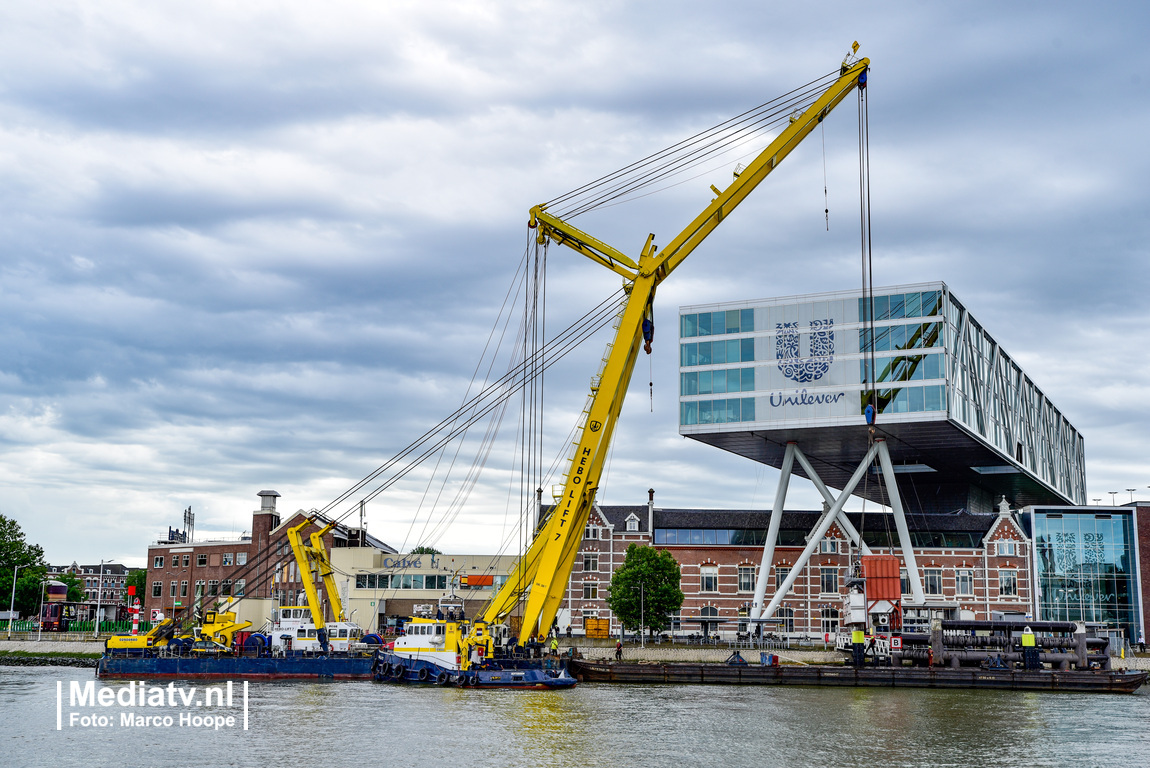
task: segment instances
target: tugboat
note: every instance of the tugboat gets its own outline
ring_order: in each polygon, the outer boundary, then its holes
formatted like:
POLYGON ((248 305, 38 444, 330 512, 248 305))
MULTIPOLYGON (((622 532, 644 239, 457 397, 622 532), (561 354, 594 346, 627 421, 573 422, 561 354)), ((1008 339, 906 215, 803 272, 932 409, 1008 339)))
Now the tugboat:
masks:
POLYGON ((480 621, 471 626, 465 616, 462 603, 453 595, 440 601, 433 617, 428 609, 414 615, 404 626, 404 634, 386 648, 377 650, 373 674, 377 682, 430 684, 468 688, 505 688, 551 690, 572 688, 578 681, 568 673, 564 661, 554 656, 534 659, 516 656, 509 641, 508 627, 503 624, 489 626, 480 621))

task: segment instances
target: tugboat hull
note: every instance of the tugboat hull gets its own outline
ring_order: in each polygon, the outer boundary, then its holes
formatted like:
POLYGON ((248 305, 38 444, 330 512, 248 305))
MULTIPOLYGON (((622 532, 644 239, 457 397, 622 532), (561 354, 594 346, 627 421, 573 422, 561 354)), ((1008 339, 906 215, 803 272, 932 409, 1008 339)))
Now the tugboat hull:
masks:
POLYGON ((498 662, 492 663, 492 668, 461 671, 447 668, 430 661, 399 656, 391 652, 379 651, 373 678, 378 682, 420 684, 431 684, 464 688, 504 688, 546 690, 558 690, 574 687, 578 682, 560 665, 554 669, 547 669, 541 664, 532 664, 527 666, 507 664, 505 669, 498 662))

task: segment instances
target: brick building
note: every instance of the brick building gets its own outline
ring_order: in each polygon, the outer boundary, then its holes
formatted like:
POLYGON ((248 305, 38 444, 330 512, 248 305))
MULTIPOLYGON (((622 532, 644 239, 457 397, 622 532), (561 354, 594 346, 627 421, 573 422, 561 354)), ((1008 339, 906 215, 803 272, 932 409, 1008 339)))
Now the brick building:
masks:
MULTIPOLYGON (((209 605, 239 598, 236 609, 241 619, 261 626, 277 605, 305 604, 306 598, 296 562, 286 536, 287 530, 306 519, 307 513, 301 510, 282 520, 276 507, 277 491, 260 491, 261 507, 253 512, 251 529, 236 539, 185 542, 182 535, 149 546, 144 605, 146 618, 154 618, 193 604, 209 605)), ((338 525, 323 537, 329 555, 333 548, 370 546, 378 550, 393 553, 394 549, 360 529, 338 525)), ((326 612, 327 599, 321 582, 317 586, 326 612)), ((305 540, 317 529, 313 523, 302 532, 305 540)))
MULTIPOLYGON (((611 632, 620 630, 604 601, 613 571, 622 564, 627 546, 633 543, 668 550, 681 565, 681 587, 685 595, 683 608, 670 619, 672 632, 732 635, 747 630, 746 617, 754 593, 770 512, 754 510, 656 509, 652 499, 647 506, 596 506, 590 519, 559 619, 560 625, 582 634, 584 616, 611 619, 611 632)), ((1025 615, 1031 611, 1030 542, 1009 506, 1001 505, 998 514, 914 514, 907 517, 927 598, 925 606, 903 606, 907 629, 927 624, 932 615, 986 620, 999 613, 1025 615)), ((837 525, 831 527, 776 614, 780 622, 771 630, 793 636, 817 637, 837 631, 851 563, 857 552, 837 525)), ((801 552, 820 514, 814 511, 784 512, 766 597, 769 601, 801 552)), ((898 542, 890 516, 875 512, 848 516, 875 554, 891 553, 891 541, 898 542)))
POLYGON ((68 566, 47 566, 47 578, 70 573, 78 578, 84 591, 86 601, 94 605, 98 602, 102 605, 108 606, 127 605, 127 578, 130 568, 118 563, 110 563, 81 565, 75 562, 68 566))

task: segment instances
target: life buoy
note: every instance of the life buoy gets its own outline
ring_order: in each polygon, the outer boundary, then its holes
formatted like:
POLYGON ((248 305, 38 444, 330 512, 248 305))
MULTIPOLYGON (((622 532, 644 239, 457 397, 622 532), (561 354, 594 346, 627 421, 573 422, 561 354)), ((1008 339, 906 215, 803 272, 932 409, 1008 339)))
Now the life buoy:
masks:
POLYGON ((446 672, 440 672, 436 679, 437 684, 442 686, 447 684, 449 677, 446 672))
POLYGON ((427 682, 430 677, 430 672, 428 668, 424 667, 419 670, 418 677, 420 682, 427 682))

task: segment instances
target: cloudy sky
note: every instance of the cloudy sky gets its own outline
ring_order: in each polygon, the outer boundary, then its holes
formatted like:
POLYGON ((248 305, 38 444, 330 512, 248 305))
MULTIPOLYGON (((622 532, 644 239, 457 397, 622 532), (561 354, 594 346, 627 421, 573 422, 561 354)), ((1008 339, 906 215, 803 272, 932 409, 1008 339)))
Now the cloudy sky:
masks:
MULTIPOLYGON (((241 534, 263 488, 276 489, 285 509, 322 507, 459 405, 523 253, 530 207, 833 70, 855 38, 873 64, 869 92, 876 285, 944 279, 1086 437, 1089 496, 1150 484, 1148 252, 1150 77, 1142 72, 1148 16, 1142 3, 1023 2, 818 4, 637 2, 129 3, 45 3, 8 4, 0 15, 0 511, 16 519, 52 562, 116 560, 142 565, 147 544, 193 506, 199 536, 241 534)), ((652 410, 646 360, 640 360, 600 500, 641 504, 652 486, 665 506, 767 506, 777 473, 677 436, 675 316, 679 305, 855 288, 858 282, 856 115, 852 97, 827 122, 825 136, 831 231, 824 226, 822 137, 814 134, 659 291, 652 410)), ((636 252, 649 231, 664 242, 710 201, 709 183, 727 184, 730 166, 634 205, 614 208, 580 223, 624 251, 636 252)), ((432 541, 446 551, 495 551, 516 516, 511 446, 497 447, 469 504, 432 541)), ((618 280, 572 252, 554 250, 548 262, 548 328, 560 328, 616 289, 618 280)), ((559 452, 607 337, 598 335, 549 373, 546 456, 559 452)), ((430 479, 422 469, 368 505, 371 532, 399 546, 428 539, 412 517, 430 479)), ((799 486, 793 505, 814 503, 813 491, 799 486)))

